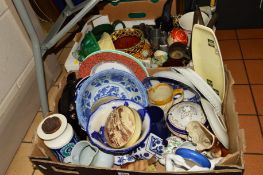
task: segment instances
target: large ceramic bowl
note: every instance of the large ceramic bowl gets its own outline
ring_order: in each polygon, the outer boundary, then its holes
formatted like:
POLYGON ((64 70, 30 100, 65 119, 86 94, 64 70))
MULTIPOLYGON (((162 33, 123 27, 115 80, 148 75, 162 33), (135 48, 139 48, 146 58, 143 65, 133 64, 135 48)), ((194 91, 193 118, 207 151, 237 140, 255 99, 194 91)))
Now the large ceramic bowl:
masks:
POLYGON ((107 97, 115 97, 119 99, 128 99, 141 105, 144 107, 148 106, 148 102, 147 93, 145 88, 139 80, 133 75, 127 72, 115 69, 108 70, 102 71, 86 79, 80 84, 77 86, 76 95, 76 109, 79 122, 82 128, 85 129, 88 123, 88 119, 92 112, 92 106, 101 99, 107 97))
POLYGON ((129 153, 136 149, 137 147, 141 146, 147 138, 150 131, 150 117, 145 108, 141 105, 130 100, 113 100, 109 102, 102 105, 93 113, 92 114, 89 119, 86 130, 90 142, 104 152, 117 155, 118 154, 124 154, 129 153), (133 145, 127 148, 113 148, 108 145, 105 139, 104 132, 104 128, 108 117, 112 110, 117 107, 123 105, 124 105, 134 109, 139 113, 142 121, 142 129, 140 137, 137 142, 133 145))

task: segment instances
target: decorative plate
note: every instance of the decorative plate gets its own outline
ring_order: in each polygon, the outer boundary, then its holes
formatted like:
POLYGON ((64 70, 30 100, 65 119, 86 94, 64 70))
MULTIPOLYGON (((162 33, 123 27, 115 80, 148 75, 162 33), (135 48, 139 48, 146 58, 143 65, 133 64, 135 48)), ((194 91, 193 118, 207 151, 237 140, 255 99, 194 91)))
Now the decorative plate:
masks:
POLYGON ((89 75, 94 72, 96 66, 100 66, 101 69, 102 63, 107 63, 107 64, 115 62, 115 64, 113 64, 107 68, 108 67, 103 67, 104 70, 108 70, 113 68, 123 70, 129 72, 133 72, 133 74, 140 80, 142 80, 149 75, 144 65, 137 59, 131 55, 128 54, 120 51, 110 50, 101 50, 96 52, 95 52, 86 57, 86 58, 81 64, 79 70, 79 75, 82 79, 83 78, 89 75))
MULTIPOLYGON (((197 103, 201 102, 200 101, 200 97, 199 93, 190 87, 183 83, 172 79, 160 77, 148 77, 143 80, 143 84, 146 88, 147 89, 151 88, 154 85, 158 83, 164 83, 168 84, 174 88, 172 89, 176 89, 181 88, 184 90, 184 101, 191 101, 197 103)), ((178 97, 174 97, 175 99, 178 97)))
POLYGON ((185 78, 186 78, 192 82, 197 89, 212 105, 215 109, 218 116, 222 115, 221 110, 221 106, 222 102, 220 98, 211 87, 211 86, 208 85, 196 72, 189 68, 174 68, 172 69, 181 73, 181 74, 185 76, 185 78))
POLYGON ((229 147, 229 139, 226 126, 225 127, 224 119, 216 115, 214 108, 208 101, 202 98, 201 99, 201 103, 205 113, 208 121, 211 127, 211 128, 218 139, 223 145, 224 147, 228 149, 229 147))
POLYGON ((143 106, 130 100, 113 100, 109 102, 102 105, 90 116, 86 129, 87 134, 90 141, 90 142, 104 152, 116 155, 129 153, 131 152, 141 145, 148 137, 150 130, 150 117, 146 110, 145 110, 143 106), (137 142, 133 145, 129 147, 125 148, 113 148, 108 145, 104 135, 104 130, 106 122, 107 119, 111 111, 115 108, 122 105, 124 105, 129 107, 137 111, 140 115, 142 122, 142 129, 140 137, 137 142))
POLYGON ((81 83, 78 87, 76 91, 76 108, 77 114, 80 124, 83 129, 86 129, 88 119, 92 112, 92 108, 93 104, 97 102, 99 99, 110 96, 114 96, 120 99, 128 99, 137 103, 145 107, 148 106, 148 99, 146 90, 140 81, 136 77, 131 74, 124 71, 119 70, 115 69, 109 69, 111 70, 106 70, 93 75, 81 83))

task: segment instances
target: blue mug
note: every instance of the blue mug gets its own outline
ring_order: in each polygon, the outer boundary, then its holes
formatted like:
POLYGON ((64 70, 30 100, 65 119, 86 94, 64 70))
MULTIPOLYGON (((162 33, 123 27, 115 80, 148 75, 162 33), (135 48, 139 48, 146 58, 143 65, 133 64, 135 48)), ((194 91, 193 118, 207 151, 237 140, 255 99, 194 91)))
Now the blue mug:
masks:
POLYGON ((151 128, 150 132, 154 134, 163 139, 164 142, 171 134, 168 128, 167 127, 165 119, 165 116, 163 111, 160 107, 156 106, 148 106, 150 107, 146 107, 146 109, 150 117, 151 121, 151 128))

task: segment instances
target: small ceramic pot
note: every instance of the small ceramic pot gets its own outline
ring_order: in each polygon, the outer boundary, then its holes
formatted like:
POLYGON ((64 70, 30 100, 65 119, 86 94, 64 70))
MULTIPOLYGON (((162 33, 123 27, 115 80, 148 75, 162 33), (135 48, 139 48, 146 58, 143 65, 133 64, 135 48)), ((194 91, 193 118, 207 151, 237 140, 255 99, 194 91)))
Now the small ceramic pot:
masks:
POLYGON ((66 157, 70 156, 72 149, 74 146, 79 140, 70 124, 68 124, 65 116, 61 114, 54 114, 47 117, 42 121, 38 127, 37 132, 38 136, 42 139, 44 140, 44 144, 49 148, 50 148, 55 155, 58 159, 59 161, 63 162, 66 157))

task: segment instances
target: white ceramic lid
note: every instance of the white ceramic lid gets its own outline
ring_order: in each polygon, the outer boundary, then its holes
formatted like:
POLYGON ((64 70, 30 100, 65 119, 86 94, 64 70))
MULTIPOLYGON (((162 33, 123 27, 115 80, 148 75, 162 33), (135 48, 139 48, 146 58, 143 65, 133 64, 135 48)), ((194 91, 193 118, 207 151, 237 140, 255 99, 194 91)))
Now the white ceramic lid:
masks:
POLYGON ((192 57, 194 68, 195 71, 209 84, 220 97, 220 98, 223 102, 225 91, 225 75, 222 57, 217 39, 213 30, 207 27, 202 25, 197 24, 193 26, 192 39, 192 57))
POLYGON ((53 149, 57 149, 61 148, 68 143, 69 143, 73 136, 74 132, 72 126, 69 124, 67 124, 67 126, 64 132, 58 137, 54 139, 50 140, 45 140, 44 143, 48 148, 53 149))
POLYGON ((227 128, 225 126, 224 121, 217 116, 213 106, 206 100, 203 98, 201 98, 201 103, 205 113, 208 121, 211 127, 211 128, 218 139, 223 145, 224 147, 228 149, 229 147, 229 140, 227 132, 227 128))
POLYGON ((53 114, 47 117, 43 120, 42 120, 37 129, 37 134, 41 139, 46 140, 51 140, 59 136, 63 133, 67 126, 67 120, 65 116, 61 114, 53 114), (44 133, 43 129, 42 131, 42 126, 45 121, 49 118, 53 118, 51 117, 57 117, 59 118, 61 122, 61 126, 60 127, 55 133, 49 134, 44 133))

